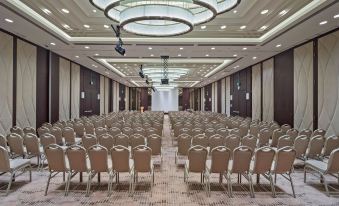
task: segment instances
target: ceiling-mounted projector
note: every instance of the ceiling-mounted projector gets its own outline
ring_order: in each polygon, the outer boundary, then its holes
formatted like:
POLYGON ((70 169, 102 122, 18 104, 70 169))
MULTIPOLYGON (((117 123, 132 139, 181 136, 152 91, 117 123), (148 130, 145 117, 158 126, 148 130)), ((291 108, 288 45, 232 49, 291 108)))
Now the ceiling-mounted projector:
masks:
POLYGON ((169 84, 169 80, 167 79, 161 79, 161 84, 164 85, 168 85, 169 84))

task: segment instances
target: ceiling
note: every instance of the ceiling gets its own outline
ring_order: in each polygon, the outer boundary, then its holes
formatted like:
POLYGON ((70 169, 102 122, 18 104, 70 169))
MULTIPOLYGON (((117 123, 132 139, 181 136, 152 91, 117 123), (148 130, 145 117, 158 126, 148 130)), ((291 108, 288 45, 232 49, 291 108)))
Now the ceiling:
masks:
POLYGON ((166 55, 170 56, 169 63, 169 70, 182 69, 188 72, 171 82, 178 87, 200 87, 268 58, 280 52, 339 26, 339 18, 334 18, 339 12, 339 3, 334 0, 246 0, 242 0, 240 4, 231 11, 218 15, 213 21, 195 27, 193 31, 187 34, 175 37, 157 38, 138 36, 127 33, 122 34, 126 56, 121 56, 114 51, 116 40, 111 29, 105 27, 115 23, 106 18, 102 12, 91 5, 88 0, 0 0, 0 27, 37 44, 46 47, 59 54, 129 86, 147 86, 138 74, 140 64, 143 64, 144 68, 163 68, 159 56, 166 55), (15 22, 10 23, 4 20, 8 18, 15 22), (327 24, 319 25, 319 23, 326 20, 327 24), (247 28, 240 29, 241 25, 247 28), (89 28, 83 26, 88 24, 89 28))

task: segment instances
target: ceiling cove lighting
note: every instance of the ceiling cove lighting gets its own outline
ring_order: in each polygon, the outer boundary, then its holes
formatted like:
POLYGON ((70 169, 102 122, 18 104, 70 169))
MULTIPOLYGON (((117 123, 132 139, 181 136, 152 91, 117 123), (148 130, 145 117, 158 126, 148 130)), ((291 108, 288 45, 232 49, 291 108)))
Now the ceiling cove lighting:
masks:
POLYGON ((109 27, 109 25, 104 25, 104 28, 108 29, 109 27))
POLYGON ((88 0, 92 5, 104 12, 106 17, 118 23, 125 31, 139 35, 160 37, 169 36, 173 36, 187 33, 192 31, 195 26, 209 22, 215 18, 218 15, 229 11, 236 7, 242 0, 194 0, 190 1, 182 0, 165 0, 167 1, 151 0, 147 1, 143 0, 124 1, 122 0, 88 0))

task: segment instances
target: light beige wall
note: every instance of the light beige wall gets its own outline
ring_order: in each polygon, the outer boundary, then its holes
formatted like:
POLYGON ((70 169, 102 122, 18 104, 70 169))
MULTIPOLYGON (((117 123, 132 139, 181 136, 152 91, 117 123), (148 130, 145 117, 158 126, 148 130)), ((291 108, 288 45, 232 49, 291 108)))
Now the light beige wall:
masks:
POLYGON ((339 135, 339 31, 337 31, 319 39, 318 44, 318 127, 327 130, 327 135, 333 135, 331 134, 339 135))
POLYGON ((313 129, 313 42, 309 43, 294 49, 294 128, 299 130, 306 129, 313 129))
POLYGON ((13 37, 5 33, 1 32, 0 33, 0 90, 0 134, 5 135, 9 133, 9 129, 12 127, 13 103, 13 37))
POLYGON ((127 110, 128 112, 129 108, 129 87, 126 86, 125 89, 125 110, 127 110))
POLYGON ((109 102, 110 104, 109 99, 109 90, 110 92, 109 87, 109 78, 105 77, 105 114, 108 114, 109 112, 109 102))
POLYGON ((215 112, 215 91, 216 87, 215 89, 215 83, 212 83, 212 89, 211 100, 212 100, 211 105, 212 109, 211 107, 212 112, 215 112))
POLYGON ((257 64, 257 65, 252 66, 252 119, 257 119, 261 120, 261 64, 257 64))
POLYGON ((59 58, 59 107, 59 120, 69 120, 70 118, 70 89, 71 85, 70 80, 70 61, 67 60, 63 58, 59 58))
POLYGON ((263 75, 262 74, 263 82, 263 121, 265 121, 269 122, 274 120, 274 62, 273 58, 262 63, 263 75))
POLYGON ((201 111, 205 111, 205 94, 204 87, 202 87, 201 90, 201 111))
POLYGON ((100 114, 105 114, 105 77, 102 75, 100 75, 100 114))
POLYGON ((73 63, 71 65, 71 117, 72 119, 77 118, 79 118, 80 106, 80 65, 73 63))
POLYGON ((36 127, 36 83, 37 61, 37 48, 33 45, 19 39, 17 41, 17 91, 16 116, 16 124, 22 128, 27 126, 36 127))
POLYGON ((230 116, 230 76, 226 77, 225 85, 226 91, 226 112, 227 116, 230 116))
POLYGON ((226 112, 225 108, 226 102, 226 93, 225 95, 226 91, 226 85, 225 78, 221 80, 221 112, 224 113, 226 112))

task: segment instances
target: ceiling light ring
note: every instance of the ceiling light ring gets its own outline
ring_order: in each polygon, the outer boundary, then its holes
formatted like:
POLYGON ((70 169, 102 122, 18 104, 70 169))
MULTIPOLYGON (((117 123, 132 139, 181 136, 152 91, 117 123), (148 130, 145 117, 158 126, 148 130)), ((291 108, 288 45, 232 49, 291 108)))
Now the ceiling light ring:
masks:
MULTIPOLYGON (((225 13, 232 10, 238 6, 241 2, 241 0, 236 0, 236 3, 232 6, 227 8, 227 7, 223 9, 218 10, 217 13, 218 11, 218 15, 225 13)), ((224 2, 218 3, 218 8, 219 8, 223 7, 221 6, 226 3, 226 1, 224 2)))

